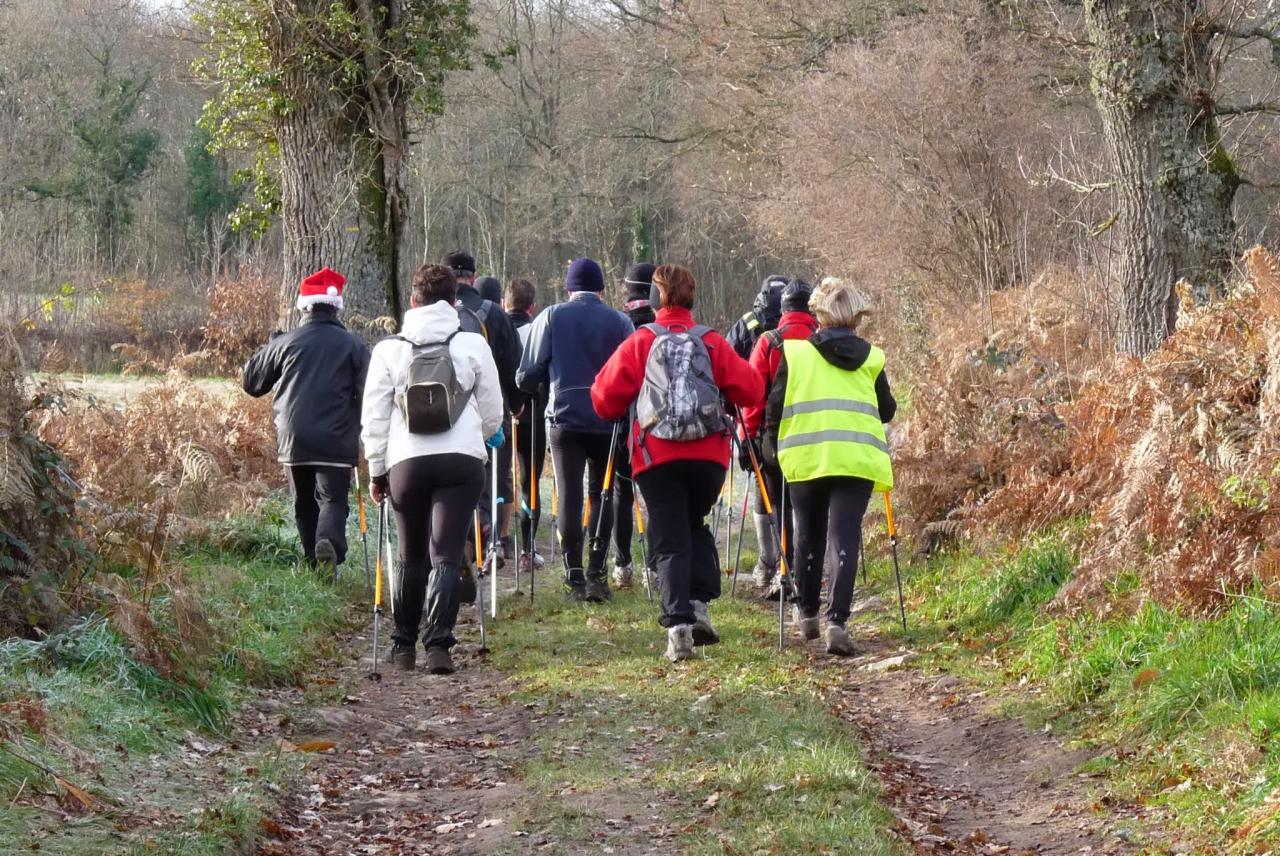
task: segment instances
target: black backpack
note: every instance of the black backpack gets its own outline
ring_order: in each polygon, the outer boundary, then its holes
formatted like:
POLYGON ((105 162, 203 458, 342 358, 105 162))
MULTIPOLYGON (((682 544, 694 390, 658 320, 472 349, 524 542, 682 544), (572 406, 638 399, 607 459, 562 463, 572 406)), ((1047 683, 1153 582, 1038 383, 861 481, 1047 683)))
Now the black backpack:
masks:
POLYGON ((477 333, 483 336, 487 342, 489 338, 487 323, 490 311, 494 308, 494 302, 485 299, 477 310, 473 310, 465 306, 459 301, 454 305, 459 315, 460 329, 465 332, 477 333))
POLYGON ((401 336, 393 338, 410 342, 412 349, 409 363, 406 369, 405 390, 395 397, 409 431, 415 434, 438 434, 447 432, 454 426, 470 399, 473 390, 464 390, 459 383, 450 351, 451 340, 457 335, 456 331, 443 341, 420 344, 401 336))

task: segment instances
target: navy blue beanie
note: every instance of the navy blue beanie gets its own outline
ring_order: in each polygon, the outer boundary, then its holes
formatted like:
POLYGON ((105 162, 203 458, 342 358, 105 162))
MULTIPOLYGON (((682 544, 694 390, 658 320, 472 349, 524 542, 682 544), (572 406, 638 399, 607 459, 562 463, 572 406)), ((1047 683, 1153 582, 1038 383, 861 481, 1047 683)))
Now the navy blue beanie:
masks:
POLYGON ((567 291, 572 292, 584 291, 597 292, 602 292, 604 288, 604 274, 598 263, 591 259, 585 257, 574 260, 569 266, 565 282, 567 291))

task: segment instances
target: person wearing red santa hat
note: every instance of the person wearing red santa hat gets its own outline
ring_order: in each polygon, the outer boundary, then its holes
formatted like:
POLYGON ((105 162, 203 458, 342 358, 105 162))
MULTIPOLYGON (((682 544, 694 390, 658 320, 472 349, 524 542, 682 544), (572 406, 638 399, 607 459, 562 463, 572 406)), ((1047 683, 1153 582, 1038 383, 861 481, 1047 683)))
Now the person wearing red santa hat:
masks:
POLYGON ((339 321, 345 277, 326 267, 302 280, 296 304, 303 316, 298 326, 289 332, 278 332, 244 365, 243 389, 256 398, 275 390, 273 409, 277 434, 278 460, 284 465, 293 495, 297 527, 307 562, 331 573, 344 561, 347 552, 346 529, 350 480, 359 455, 361 401, 370 357, 366 344, 339 321))

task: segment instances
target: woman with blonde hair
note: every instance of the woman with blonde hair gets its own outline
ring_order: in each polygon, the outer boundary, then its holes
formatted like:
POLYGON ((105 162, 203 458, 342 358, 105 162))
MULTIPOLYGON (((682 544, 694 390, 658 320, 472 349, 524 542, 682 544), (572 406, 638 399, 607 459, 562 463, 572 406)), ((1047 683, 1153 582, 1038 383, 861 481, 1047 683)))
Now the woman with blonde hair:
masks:
POLYGON ((857 333, 872 305, 863 293, 845 280, 827 277, 819 285, 810 298, 810 306, 820 329, 807 340, 785 340, 781 362, 768 399, 766 425, 774 427, 766 442, 766 456, 776 456, 787 484, 794 513, 796 573, 800 595, 795 614, 804 639, 817 639, 823 568, 831 537, 832 576, 827 607, 826 650, 842 657, 855 653, 846 625, 851 609, 862 534, 862 523, 872 492, 892 487, 892 469, 884 425, 894 417, 897 408, 885 371, 885 354, 857 333))

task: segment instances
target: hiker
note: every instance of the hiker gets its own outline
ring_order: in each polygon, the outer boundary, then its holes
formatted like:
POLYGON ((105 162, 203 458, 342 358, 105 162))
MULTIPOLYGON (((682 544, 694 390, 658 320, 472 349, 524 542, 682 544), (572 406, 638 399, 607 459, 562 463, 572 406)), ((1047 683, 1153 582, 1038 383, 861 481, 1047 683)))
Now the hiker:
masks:
MULTIPOLYGON (((634 530, 635 491, 629 451, 623 437, 616 454, 613 500, 615 512, 613 538, 616 558, 613 573, 614 587, 629 588, 633 581, 632 541, 634 530)), ((657 267, 650 263, 632 264, 624 276, 625 311, 635 330, 657 319, 650 301, 653 272, 657 267)))
MULTIPOLYGON (((443 264, 452 270, 457 280, 457 306, 462 330, 481 334, 487 341, 497 367, 505 406, 503 429, 508 437, 511 432, 511 414, 520 410, 525 400, 515 384, 515 372, 519 365, 521 350, 520 341, 509 319, 499 304, 482 297, 476 286, 476 264, 473 256, 465 252, 453 252, 444 257, 443 264)), ((498 453, 499 536, 507 534, 509 523, 509 513, 514 494, 511 467, 511 449, 508 443, 498 453)), ((492 473, 488 472, 481 500, 480 514, 483 529, 491 530, 490 517, 492 473)), ((470 602, 471 579, 467 578, 465 602, 470 602)), ((481 534, 485 540, 491 536, 490 530, 481 534)), ((502 542, 500 537, 495 543, 501 548, 502 542)), ((504 558, 500 551, 497 558, 504 558)))
POLYGON ((748 359, 757 340, 764 333, 775 328, 779 321, 781 313, 781 293, 790 278, 782 275, 770 275, 762 282, 751 309, 732 325, 725 337, 743 360, 748 359))
MULTIPOLYGON (((544 388, 530 398, 517 420, 515 435, 520 445, 514 450, 520 463, 523 508, 520 519, 521 542, 529 546, 521 561, 520 573, 528 573, 531 567, 541 569, 545 561, 537 551, 532 539, 540 513, 541 502, 533 503, 532 486, 540 479, 543 472, 547 445, 545 415, 548 398, 544 388), (534 419, 539 421, 535 430, 534 419)), ((535 286, 528 279, 510 280, 504 291, 503 306, 521 342, 522 351, 527 344, 537 310, 535 286)))
POLYGON ((855 650, 846 625, 851 610, 858 559, 861 551, 862 521, 873 490, 884 491, 892 487, 892 469, 884 426, 893 419, 897 407, 884 371, 885 353, 858 335, 858 328, 872 307, 860 290, 842 280, 828 277, 813 292, 809 302, 820 330, 807 340, 787 339, 766 406, 764 455, 777 461, 788 484, 794 509, 796 534, 795 554, 799 596, 794 615, 805 640, 819 637, 818 615, 828 535, 833 559, 827 609, 826 650, 833 655, 850 656, 855 650))
POLYGON ((662 612, 659 623, 668 630, 667 658, 674 662, 692 657, 694 646, 718 643, 707 605, 720 595, 721 577, 715 537, 705 520, 719 496, 730 461, 730 421, 721 403, 722 397, 739 408, 757 405, 763 394, 762 379, 717 332, 696 323, 693 313, 696 285, 692 273, 684 267, 663 264, 654 271, 652 280, 660 301, 655 323, 640 328, 624 343, 602 369, 591 388, 592 403, 602 419, 621 419, 635 406, 628 433, 635 480, 649 510, 649 532, 662 594, 662 612))
POLYGON ((258 398, 275 389, 273 408, 279 460, 284 465, 294 502, 295 520, 307 563, 334 572, 347 555, 346 525, 349 510, 348 497, 352 474, 359 458, 360 400, 369 363, 369 352, 361 338, 347 331, 337 316, 343 305, 344 276, 326 267, 302 280, 296 305, 303 315, 297 327, 289 332, 277 332, 244 366, 242 384, 247 394, 258 398))
POLYGON ((478 294, 483 299, 500 306, 503 301, 503 287, 501 282, 497 277, 491 276, 482 276, 475 280, 475 287, 478 294))
MULTIPOLYGON (((758 339, 751 353, 750 363, 764 379, 766 399, 771 391, 781 360, 784 340, 806 340, 817 331, 818 322, 808 309, 813 286, 803 280, 793 279, 784 287, 781 297, 781 315, 776 329, 768 331, 758 339)), ((778 531, 785 531, 788 548, 788 563, 794 560, 794 541, 790 495, 783 504, 782 475, 775 459, 769 459, 761 454, 760 442, 765 410, 762 402, 760 406, 743 410, 747 439, 739 446, 739 460, 743 469, 750 470, 750 453, 746 447, 746 442, 755 443, 756 459, 761 462, 761 467, 771 499, 779 511, 781 519, 778 531)), ((755 512, 757 533, 767 533, 767 538, 760 541, 759 557, 753 573, 753 581, 766 600, 781 596, 780 588, 774 581, 778 564, 779 549, 762 498, 757 489, 755 512)), ((776 435, 776 425, 767 430, 770 435, 776 435)))
POLYGON ((559 494, 558 527, 565 567, 565 583, 570 600, 604 602, 612 597, 604 567, 608 539, 592 539, 584 571, 583 476, 587 472, 591 502, 588 533, 611 532, 608 503, 599 502, 614 426, 596 414, 589 391, 598 371, 634 329, 625 315, 603 303, 604 273, 596 261, 582 257, 570 263, 564 284, 570 299, 545 310, 533 321, 517 378, 520 388, 530 395, 549 384, 547 435, 559 494), (601 514, 605 515, 602 529, 598 529, 601 514))
POLYGON ((449 650, 456 644, 454 629, 460 603, 459 590, 464 547, 484 484, 487 449, 502 443, 503 404, 497 367, 481 335, 462 331, 455 303, 458 283, 449 267, 427 264, 418 269, 412 282, 411 307, 405 314, 401 334, 384 340, 374 348, 363 400, 363 444, 375 503, 389 497, 396 519, 399 553, 390 588, 394 626, 390 662, 407 672, 413 670, 425 606, 425 629, 421 635, 429 672, 448 675, 455 670, 449 650), (423 406, 422 401, 445 402, 442 414, 423 406))

